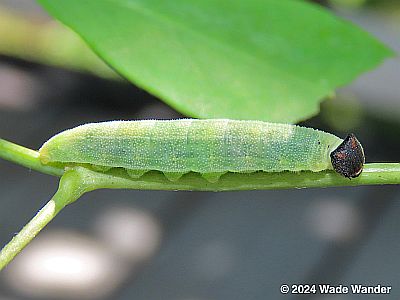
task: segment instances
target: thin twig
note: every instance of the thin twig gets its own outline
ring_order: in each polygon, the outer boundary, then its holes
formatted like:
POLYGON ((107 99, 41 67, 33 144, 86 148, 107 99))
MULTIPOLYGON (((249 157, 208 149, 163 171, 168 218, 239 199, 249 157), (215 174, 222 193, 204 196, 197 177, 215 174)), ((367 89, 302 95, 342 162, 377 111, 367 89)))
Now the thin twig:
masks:
POLYGON ((21 231, 0 251, 0 271, 27 245, 65 206, 79 198, 86 190, 79 173, 74 170, 68 170, 62 177, 57 191, 50 201, 41 209, 29 223, 25 225, 21 231))

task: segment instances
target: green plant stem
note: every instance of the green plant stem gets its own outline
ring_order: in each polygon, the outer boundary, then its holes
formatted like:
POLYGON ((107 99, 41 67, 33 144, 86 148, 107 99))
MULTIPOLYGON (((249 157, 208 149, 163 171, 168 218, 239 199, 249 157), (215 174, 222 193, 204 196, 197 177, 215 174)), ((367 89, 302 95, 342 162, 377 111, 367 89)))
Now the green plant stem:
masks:
POLYGON ((359 185, 382 184, 400 184, 400 163, 381 163, 367 164, 359 177, 351 180, 343 177, 332 171, 315 172, 283 172, 277 173, 257 172, 248 174, 232 173, 225 174, 215 183, 211 183, 202 178, 198 173, 188 173, 176 182, 169 181, 161 172, 151 171, 137 179, 130 178, 125 170, 120 168, 113 169, 105 173, 97 172, 82 166, 68 167, 58 167, 42 165, 39 159, 39 153, 0 139, 0 157, 51 175, 61 176, 59 188, 53 197, 36 215, 0 252, 0 270, 6 266, 66 205, 73 202, 86 192, 102 188, 116 189, 177 190, 222 191, 245 190, 301 188, 359 185))
POLYGON ((19 233, 0 251, 0 270, 6 266, 58 213, 63 208, 77 199, 86 192, 102 188, 117 189, 152 189, 177 190, 224 191, 262 189, 276 189, 356 185, 381 184, 400 184, 400 163, 376 163, 366 165, 362 175, 355 179, 349 180, 329 171, 315 173, 311 172, 303 172, 295 173, 291 172, 273 173, 260 172, 249 174, 242 174, 232 173, 226 174, 216 183, 210 183, 206 181, 197 174, 191 173, 185 175, 178 181, 172 182, 159 172, 150 172, 137 179, 131 179, 123 169, 116 169, 108 173, 101 173, 79 166, 67 170, 61 178, 59 188, 55 195, 19 233))
POLYGON ((24 166, 31 169, 47 174, 55 176, 62 176, 64 172, 64 168, 56 165, 43 165, 40 161, 38 152, 10 142, 0 138, 0 157, 4 159, 24 166))
POLYGON ((129 177, 123 169, 114 169, 106 173, 100 173, 81 167, 75 167, 79 170, 87 182, 91 181, 91 185, 90 189, 129 189, 152 190, 174 190, 221 191, 258 190, 269 190, 297 188, 305 188, 343 186, 378 185, 379 184, 400 184, 400 163, 372 163, 364 166, 364 170, 359 177, 350 180, 339 175, 333 171, 311 172, 307 171, 299 172, 285 172, 275 173, 259 172, 247 174, 235 173, 228 173, 224 175, 215 183, 211 183, 202 178, 199 174, 193 173, 189 173, 185 175, 177 181, 173 182, 168 180, 162 173, 153 171, 149 172, 138 179, 133 179, 129 177))
POLYGON ((31 220, 0 252, 0 271, 26 246, 50 221, 68 204, 79 198, 86 190, 86 188, 83 180, 81 180, 79 172, 73 170, 69 170, 61 178, 58 190, 52 198, 31 220))

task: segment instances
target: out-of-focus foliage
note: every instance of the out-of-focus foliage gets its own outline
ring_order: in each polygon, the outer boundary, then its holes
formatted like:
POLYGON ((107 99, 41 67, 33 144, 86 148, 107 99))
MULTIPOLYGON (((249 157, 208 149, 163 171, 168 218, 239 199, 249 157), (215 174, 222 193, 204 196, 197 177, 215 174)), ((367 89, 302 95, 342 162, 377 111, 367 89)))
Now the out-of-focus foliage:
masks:
POLYGON ((363 122, 364 114, 361 103, 359 101, 354 95, 341 93, 336 99, 330 99, 322 103, 320 116, 322 120, 328 124, 332 128, 337 132, 342 132, 340 133, 346 134, 354 131, 361 127, 363 122))
POLYGON ((0 7, 0 54, 12 56, 45 64, 93 73, 99 76, 108 78, 117 76, 106 64, 93 53, 76 33, 53 21, 45 21, 40 19, 19 15, 0 7))

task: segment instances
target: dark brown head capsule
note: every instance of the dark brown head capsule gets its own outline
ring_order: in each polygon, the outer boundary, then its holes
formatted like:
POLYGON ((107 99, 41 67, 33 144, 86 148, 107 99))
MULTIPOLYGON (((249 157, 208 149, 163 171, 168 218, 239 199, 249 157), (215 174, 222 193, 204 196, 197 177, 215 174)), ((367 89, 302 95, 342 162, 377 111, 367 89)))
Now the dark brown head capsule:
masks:
POLYGON ((331 152, 330 156, 332 165, 335 171, 347 178, 353 178, 357 177, 361 174, 365 160, 364 152, 362 147, 360 143, 357 139, 354 134, 349 134, 346 138, 335 150, 331 152))

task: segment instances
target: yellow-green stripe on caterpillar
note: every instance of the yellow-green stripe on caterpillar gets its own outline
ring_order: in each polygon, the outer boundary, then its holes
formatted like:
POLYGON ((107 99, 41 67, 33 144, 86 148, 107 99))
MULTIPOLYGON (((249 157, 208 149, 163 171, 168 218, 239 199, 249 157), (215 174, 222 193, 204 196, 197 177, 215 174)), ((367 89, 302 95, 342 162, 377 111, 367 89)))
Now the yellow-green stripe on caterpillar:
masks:
POLYGON ((249 173, 259 171, 269 172, 298 171, 306 170, 316 172, 329 169, 333 169, 342 175, 349 178, 356 177, 361 173, 365 159, 362 147, 354 135, 350 134, 344 141, 334 135, 315 129, 286 124, 269 123, 260 121, 245 121, 222 119, 199 120, 195 119, 169 120, 115 121, 87 124, 59 133, 46 142, 39 150, 41 163, 46 164, 52 162, 62 163, 66 165, 88 164, 96 171, 106 171, 111 168, 125 168, 131 177, 136 178, 151 170, 162 171, 170 181, 177 180, 187 172, 197 172, 210 182, 216 182, 222 174, 229 172, 249 173))

